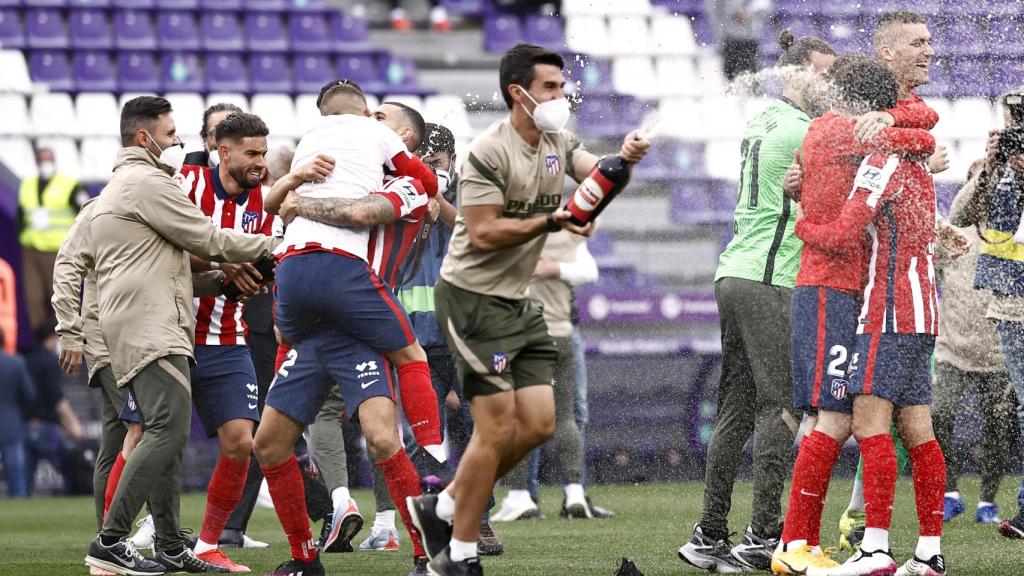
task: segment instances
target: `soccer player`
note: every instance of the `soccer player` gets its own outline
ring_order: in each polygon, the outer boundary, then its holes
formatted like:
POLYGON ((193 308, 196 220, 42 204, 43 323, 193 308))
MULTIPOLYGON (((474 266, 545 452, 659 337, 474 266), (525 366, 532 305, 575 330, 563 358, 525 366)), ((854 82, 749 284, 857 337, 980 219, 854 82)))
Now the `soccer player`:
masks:
POLYGON ((716 423, 708 448, 702 515, 689 542, 678 549, 679 558, 697 567, 719 572, 735 572, 753 568, 766 570, 780 530, 781 496, 799 420, 792 406, 792 382, 790 369, 789 326, 791 294, 802 246, 792 233, 795 217, 791 199, 782 193, 783 177, 813 118, 823 112, 819 75, 835 61, 835 52, 823 41, 815 37, 794 38, 788 30, 779 35, 783 51, 777 66, 789 67, 783 95, 747 124, 741 151, 740 197, 734 214, 734 236, 720 257, 714 289, 720 312, 723 359, 716 423), (752 517, 740 544, 734 548, 729 541, 727 519, 742 452, 750 436, 754 436, 754 489, 752 517))
POLYGON ((205 149, 192 152, 185 156, 184 165, 215 167, 220 162, 215 135, 215 129, 217 125, 231 114, 244 112, 236 104, 221 102, 208 107, 204 112, 202 126, 199 134, 205 149))
MULTIPOLYGON (((561 208, 565 174, 581 181, 596 165, 598 158, 583 149, 577 137, 563 128, 571 113, 564 93, 563 58, 556 53, 535 45, 517 44, 502 57, 499 71, 501 93, 511 113, 475 138, 460 173, 458 215, 452 240, 435 291, 437 318, 453 355, 474 422, 472 437, 451 484, 439 494, 409 499, 408 506, 431 559, 431 569, 442 576, 478 575, 484 572, 477 556, 478 528, 494 483, 552 434, 554 427, 553 368, 557 353, 539 307, 525 296, 547 233, 561 230, 589 236, 593 225, 579 227, 569 222, 569 213, 561 208)), ((626 162, 639 162, 649 149, 650 143, 635 132, 627 135, 619 153, 626 162)))

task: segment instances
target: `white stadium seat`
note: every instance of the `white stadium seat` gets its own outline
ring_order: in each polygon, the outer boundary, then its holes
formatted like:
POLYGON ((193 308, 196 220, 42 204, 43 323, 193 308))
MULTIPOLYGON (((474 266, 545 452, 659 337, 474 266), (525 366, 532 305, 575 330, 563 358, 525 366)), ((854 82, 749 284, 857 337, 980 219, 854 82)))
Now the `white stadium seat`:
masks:
POLYGON ((0 92, 14 92, 24 94, 32 92, 32 83, 24 56, 20 50, 0 50, 0 92))
POLYGON ((38 136, 49 136, 53 135, 66 136, 72 136, 77 135, 78 124, 73 102, 67 93, 45 93, 32 96, 30 104, 30 111, 33 133, 38 136))
POLYGON ((206 108, 218 103, 228 103, 236 105, 245 112, 251 112, 249 102, 245 95, 238 93, 223 92, 221 93, 212 93, 207 96, 206 101, 206 108))
POLYGON ((300 136, 309 130, 320 116, 319 111, 316 106, 316 101, 317 95, 313 94, 301 94, 295 100, 295 104, 297 131, 300 136))
POLYGON ((58 171, 73 177, 77 179, 81 179, 83 168, 80 161, 78 147, 73 139, 65 137, 53 137, 49 138, 41 138, 35 143, 38 148, 46 147, 53 150, 54 156, 58 171))
MULTIPOLYGON (((417 95, 395 94, 389 94, 380 99, 380 103, 387 102, 397 102, 410 107, 418 111, 422 114, 424 103, 423 98, 417 95)), ((372 113, 380 104, 371 105, 368 98, 368 107, 372 113)))
POLYGON ((604 15, 612 10, 616 0, 562 0, 561 4, 560 13, 566 17, 570 17, 592 15, 604 15))
POLYGON ((740 164, 741 141, 737 140, 727 140, 719 139, 707 142, 705 155, 706 159, 706 170, 708 175, 713 178, 734 181, 738 179, 738 168, 740 164))
POLYGON ((425 121, 443 125, 451 130, 455 137, 470 138, 474 135, 463 100, 458 96, 441 94, 426 97, 422 111, 425 121))
POLYGON ((118 152, 121 148, 120 139, 113 137, 88 137, 82 139, 80 149, 80 160, 82 168, 81 179, 85 181, 105 181, 110 178, 118 152))
POLYGON ((678 55, 694 55, 697 51, 696 41, 692 25, 688 18, 681 16, 655 16, 651 18, 650 33, 654 43, 654 51, 661 54, 678 55))
POLYGON ((76 115, 78 119, 78 133, 83 136, 119 136, 120 109, 117 100, 112 94, 98 93, 81 93, 76 100, 76 115))
POLYGON ((186 144, 186 148, 193 150, 201 149, 203 144, 199 136, 202 128, 203 115, 207 106, 200 95, 192 93, 168 93, 163 96, 170 101, 173 111, 173 116, 175 120, 177 134, 186 144))
POLYGON ((565 27, 565 36, 567 48, 571 51, 598 57, 606 57, 611 55, 608 26, 604 16, 575 16, 567 19, 565 27))
POLYGON ((652 131, 652 137, 664 136, 678 138, 690 141, 698 140, 699 134, 696 128, 700 121, 700 107, 697 100, 693 98, 684 98, 674 97, 661 100, 656 114, 657 120, 652 131))
POLYGON ((652 7, 649 0, 633 0, 625 1, 619 0, 608 2, 604 8, 604 14, 611 17, 641 17, 649 15, 652 11, 652 7))
POLYGON ((661 96, 698 95, 698 83, 695 66, 692 58, 688 56, 660 56, 656 61, 655 65, 657 78, 656 82, 661 96))
POLYGON ((252 113, 260 117, 269 128, 270 136, 275 137, 294 138, 302 135, 297 120, 293 101, 290 96, 282 94, 258 94, 252 97, 252 113))
POLYGON ((37 167, 34 150, 30 141, 24 137, 12 137, 8 138, 0 138, 0 161, 16 176, 20 179, 37 176, 37 167))
POLYGON ((0 135, 5 136, 9 135, 24 136, 31 134, 32 130, 29 120, 28 108, 25 97, 20 94, 0 94, 0 110, 3 110, 4 117, 4 121, 0 123, 0 135))
POLYGON ((653 59, 647 56, 621 56, 615 58, 612 64, 612 81, 614 89, 618 92, 638 97, 655 97, 659 95, 660 89, 658 85, 653 59))
POLYGON ((118 100, 118 110, 120 114, 120 111, 127 102, 135 98, 142 96, 157 96, 158 94, 153 93, 131 92, 125 92, 127 93, 122 93, 118 100))
POLYGON ((648 55, 655 51, 654 45, 652 41, 652 34, 646 17, 619 17, 609 19, 609 37, 607 41, 614 49, 614 54, 623 55, 648 55))

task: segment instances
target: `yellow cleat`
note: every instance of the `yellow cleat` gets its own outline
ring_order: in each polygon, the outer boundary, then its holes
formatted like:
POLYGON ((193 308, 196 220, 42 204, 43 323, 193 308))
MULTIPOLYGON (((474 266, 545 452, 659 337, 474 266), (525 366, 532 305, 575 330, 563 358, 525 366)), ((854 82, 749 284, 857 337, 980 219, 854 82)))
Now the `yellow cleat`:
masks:
POLYGON ((830 558, 830 550, 824 551, 805 545, 785 552, 781 546, 775 551, 772 557, 771 568, 774 574, 789 576, 825 576, 831 568, 839 567, 839 563, 830 558))
POLYGON ((864 536, 865 529, 866 515, 864 512, 854 511, 847 509, 841 517, 839 523, 840 539, 839 537, 840 548, 848 553, 852 553, 859 549, 864 536))

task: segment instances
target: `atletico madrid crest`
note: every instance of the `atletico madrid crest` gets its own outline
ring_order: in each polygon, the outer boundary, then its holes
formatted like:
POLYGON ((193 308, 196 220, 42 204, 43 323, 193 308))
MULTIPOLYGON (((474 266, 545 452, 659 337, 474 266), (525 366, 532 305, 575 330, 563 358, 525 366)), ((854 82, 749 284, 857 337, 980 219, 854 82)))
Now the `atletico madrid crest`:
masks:
POLYGON ((496 374, 500 374, 504 372, 507 367, 508 363, 508 357, 507 353, 503 352, 495 352, 492 357, 492 365, 494 370, 496 374))
POLYGON ((560 160, 558 155, 548 155, 545 160, 546 170, 549 174, 555 176, 559 174, 560 170, 560 160))
POLYGON ((243 231, 247 233, 253 234, 259 231, 260 224, 259 219, 260 213, 257 211, 243 211, 241 226, 243 231))
POLYGON ((847 396, 848 386, 849 384, 847 380, 841 379, 833 379, 831 385, 831 393, 836 400, 843 400, 847 396))

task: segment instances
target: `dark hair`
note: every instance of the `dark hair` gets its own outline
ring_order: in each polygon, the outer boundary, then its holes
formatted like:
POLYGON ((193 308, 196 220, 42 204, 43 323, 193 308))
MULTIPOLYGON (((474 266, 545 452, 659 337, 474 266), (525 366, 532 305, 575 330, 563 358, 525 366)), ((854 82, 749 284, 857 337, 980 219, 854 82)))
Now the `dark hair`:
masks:
POLYGON ((209 118, 212 114, 226 111, 236 113, 240 113, 244 111, 241 108, 234 104, 221 102, 213 105, 204 111, 202 126, 200 132, 200 136, 204 143, 209 134, 209 131, 207 127, 209 118))
POLYGON ((394 101, 386 101, 381 104, 385 104, 397 107, 402 110, 407 122, 413 131, 413 135, 412 150, 418 150, 424 141, 426 130, 426 124, 421 114, 413 108, 405 104, 394 101))
POLYGON ((241 112, 231 114, 218 124, 215 131, 215 137, 217 142, 226 139, 230 139, 237 140, 248 137, 265 137, 269 134, 269 130, 263 120, 257 115, 241 112))
POLYGON ((322 97, 318 99, 318 108, 321 114, 324 115, 329 101, 339 96, 361 102, 364 108, 366 104, 365 94, 358 85, 344 81, 338 81, 330 86, 323 92, 322 97))
POLYGON ((121 111, 120 124, 120 130, 122 146, 126 147, 132 145, 135 135, 139 129, 148 129, 158 120, 161 115, 172 112, 171 103, 163 97, 149 96, 140 96, 125 103, 121 111))
POLYGON ((881 34, 890 28, 897 25, 914 24, 926 24, 927 22, 924 16, 918 13, 910 11, 894 11, 881 14, 875 26, 873 34, 873 42, 877 48, 879 43, 881 34))
POLYGON ((441 152, 446 152, 450 155, 455 154, 455 143, 453 134, 448 128, 442 125, 431 123, 425 123, 426 135, 420 147, 417 152, 418 155, 423 156, 432 155, 441 152))
POLYGON ((317 109, 319 109, 328 91, 335 86, 346 85, 354 88, 363 94, 363 91, 359 84, 353 81, 346 79, 337 79, 339 80, 334 80, 327 83, 320 89, 316 102, 317 109))
POLYGON ((895 74, 884 62, 877 58, 863 54, 846 54, 837 58, 830 71, 839 99, 854 108, 851 112, 879 111, 892 108, 897 104, 899 87, 895 74))
POLYGON ((502 57, 499 67, 499 81, 501 94, 510 110, 514 104, 508 89, 513 83, 527 89, 534 79, 534 64, 549 64, 564 70, 564 61, 561 55, 540 46, 523 43, 518 43, 502 57))
POLYGON ((803 66, 810 62, 811 53, 818 53, 835 56, 835 51, 822 39, 812 36, 805 36, 797 39, 788 28, 779 33, 778 41, 782 51, 777 62, 777 66, 803 66))

